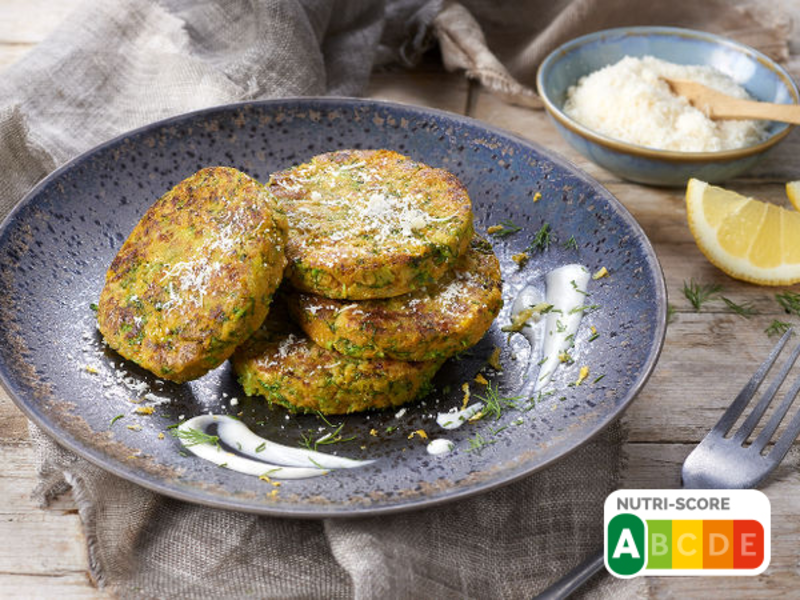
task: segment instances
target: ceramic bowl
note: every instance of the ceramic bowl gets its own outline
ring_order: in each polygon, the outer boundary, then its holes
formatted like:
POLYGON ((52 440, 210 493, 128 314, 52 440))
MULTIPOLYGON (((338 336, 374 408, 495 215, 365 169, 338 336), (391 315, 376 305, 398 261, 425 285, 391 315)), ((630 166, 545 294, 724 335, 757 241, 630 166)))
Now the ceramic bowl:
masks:
POLYGON ((755 165, 771 149, 788 135, 792 127, 784 123, 770 122, 765 139, 757 144, 739 149, 713 152, 687 152, 659 150, 633 144, 612 138, 585 127, 563 112, 568 89, 582 77, 628 56, 638 57, 651 56, 676 64, 712 66, 733 79, 757 100, 778 103, 798 103, 798 88, 785 70, 767 56, 741 43, 710 33, 670 27, 627 27, 596 32, 570 41, 553 51, 542 63, 537 74, 537 88, 548 112, 560 133, 576 150, 600 166, 625 179, 652 185, 683 186, 691 176, 709 182, 719 182, 735 177, 755 165))

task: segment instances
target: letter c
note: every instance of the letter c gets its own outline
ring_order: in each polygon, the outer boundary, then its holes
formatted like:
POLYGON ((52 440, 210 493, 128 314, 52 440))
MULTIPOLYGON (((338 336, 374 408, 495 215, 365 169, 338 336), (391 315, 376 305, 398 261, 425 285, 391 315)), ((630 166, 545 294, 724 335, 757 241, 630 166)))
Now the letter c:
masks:
POLYGON ((697 538, 694 534, 690 533, 685 533, 678 537, 677 546, 680 553, 685 556, 692 556, 698 552, 695 548, 689 552, 686 551, 683 546, 683 540, 686 538, 690 538, 695 541, 697 538))

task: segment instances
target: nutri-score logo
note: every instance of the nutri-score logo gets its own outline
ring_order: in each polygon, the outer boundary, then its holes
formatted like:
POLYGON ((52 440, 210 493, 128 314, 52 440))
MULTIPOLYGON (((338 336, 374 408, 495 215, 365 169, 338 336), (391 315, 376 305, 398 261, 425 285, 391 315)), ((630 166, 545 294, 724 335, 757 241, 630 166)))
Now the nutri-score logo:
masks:
POLYGON ((770 502, 762 492, 754 490, 621 490, 611 494, 605 502, 605 564, 609 572, 618 577, 626 578, 642 575, 690 575, 703 576, 758 575, 768 567, 770 559, 770 502))

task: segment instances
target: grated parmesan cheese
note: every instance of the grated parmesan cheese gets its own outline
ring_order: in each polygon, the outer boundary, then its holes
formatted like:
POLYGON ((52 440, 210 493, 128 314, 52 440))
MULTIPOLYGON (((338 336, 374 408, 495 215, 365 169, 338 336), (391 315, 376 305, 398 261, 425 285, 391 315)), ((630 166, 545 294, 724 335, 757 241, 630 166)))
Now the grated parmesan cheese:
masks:
POLYGON ((747 92, 729 77, 713 67, 696 65, 688 66, 671 63, 649 56, 640 59, 628 56, 616 63, 581 78, 576 85, 568 89, 564 112, 579 123, 602 134, 627 142, 656 149, 689 152, 708 152, 734 149, 756 144, 765 137, 766 123, 761 121, 712 120, 682 97, 673 93, 668 85, 660 77, 692 80, 737 98, 749 99, 747 92))

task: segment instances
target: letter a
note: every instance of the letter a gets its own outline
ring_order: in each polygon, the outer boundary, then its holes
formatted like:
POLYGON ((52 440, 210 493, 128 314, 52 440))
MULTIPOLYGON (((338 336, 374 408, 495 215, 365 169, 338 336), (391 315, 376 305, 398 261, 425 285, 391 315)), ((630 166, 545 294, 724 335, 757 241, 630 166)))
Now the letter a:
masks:
POLYGON ((640 559, 640 554, 634 540, 630 529, 626 528, 622 530, 622 531, 614 551, 613 558, 615 559, 619 558, 622 554, 627 554, 636 559, 640 559))

